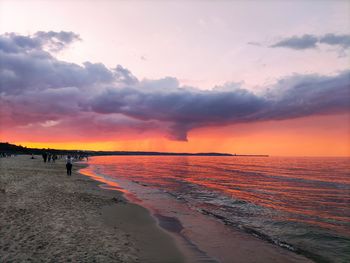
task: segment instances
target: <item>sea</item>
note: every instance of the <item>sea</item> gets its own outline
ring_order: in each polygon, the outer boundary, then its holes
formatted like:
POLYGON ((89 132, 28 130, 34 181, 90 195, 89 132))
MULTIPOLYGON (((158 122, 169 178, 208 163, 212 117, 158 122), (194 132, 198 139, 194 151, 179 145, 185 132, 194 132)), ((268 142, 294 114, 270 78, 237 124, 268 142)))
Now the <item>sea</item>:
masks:
POLYGON ((155 209, 161 209, 157 205, 164 195, 175 203, 181 203, 195 213, 199 213, 203 216, 213 218, 227 227, 233 228, 311 259, 316 262, 350 262, 350 158, 322 157, 259 157, 229 156, 100 156, 89 158, 89 167, 85 169, 85 173, 99 177, 132 194, 137 200, 143 199, 155 209))

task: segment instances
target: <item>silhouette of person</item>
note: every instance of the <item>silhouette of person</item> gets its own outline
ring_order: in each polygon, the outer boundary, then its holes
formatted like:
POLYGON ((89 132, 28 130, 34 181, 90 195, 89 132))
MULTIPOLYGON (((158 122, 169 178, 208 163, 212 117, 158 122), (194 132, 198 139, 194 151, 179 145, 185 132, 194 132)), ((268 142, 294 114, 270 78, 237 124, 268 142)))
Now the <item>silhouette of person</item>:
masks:
POLYGON ((66 163, 67 175, 70 176, 71 176, 72 170, 72 165, 73 167, 72 162, 72 158, 69 154, 66 159, 66 163))
POLYGON ((47 155, 48 156, 46 152, 45 151, 42 155, 44 163, 46 163, 47 159, 47 155))

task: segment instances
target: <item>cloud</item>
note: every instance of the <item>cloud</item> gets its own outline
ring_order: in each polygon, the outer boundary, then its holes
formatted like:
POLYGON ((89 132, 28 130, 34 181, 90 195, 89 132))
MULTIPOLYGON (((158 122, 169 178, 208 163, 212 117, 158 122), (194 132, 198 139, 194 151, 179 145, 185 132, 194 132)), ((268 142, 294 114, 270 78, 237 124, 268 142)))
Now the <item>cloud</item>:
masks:
POLYGON ((255 94, 243 88, 238 88, 235 82, 231 90, 225 87, 207 91, 203 91, 195 89, 186 89, 179 87, 174 87, 170 80, 168 86, 166 81, 162 80, 163 90, 159 90, 155 82, 155 88, 144 88, 144 84, 141 80, 138 86, 119 89, 107 89, 88 102, 91 110, 102 114, 117 113, 139 120, 155 120, 166 123, 173 123, 169 128, 170 137, 186 141, 188 131, 197 127, 216 126, 237 123, 241 123, 272 120, 282 120, 320 114, 327 114, 345 112, 350 110, 350 72, 345 72, 335 76, 328 77, 315 75, 296 75, 281 80, 262 95, 255 94))
POLYGON ((85 62, 82 66, 56 59, 45 47, 45 43, 50 43, 52 38, 68 44, 78 38, 76 34, 57 34, 50 32, 46 34, 42 32, 29 36, 19 36, 15 34, 0 35, 0 126, 9 128, 28 127, 32 129, 45 129, 57 132, 65 130, 84 137, 96 134, 102 138, 106 133, 110 136, 119 136, 123 133, 134 137, 140 134, 162 134, 174 140, 186 141, 188 132, 196 128, 262 121, 281 120, 324 114, 344 113, 350 111, 350 71, 345 71, 333 76, 307 75, 295 75, 284 78, 258 94, 245 89, 242 83, 231 83, 208 90, 200 90, 193 87, 181 86, 177 78, 170 77, 138 80, 129 70, 119 65, 114 68, 108 68, 100 63, 85 62))
POLYGON ((253 41, 249 41, 251 42, 247 42, 248 45, 257 46, 262 46, 261 43, 253 41))
POLYGON ((51 52, 56 52, 60 51, 66 47, 68 45, 74 42, 74 41, 81 40, 78 34, 71 32, 62 31, 58 32, 51 31, 47 32, 39 31, 33 37, 39 39, 42 44, 42 46, 46 46, 51 52))
POLYGON ((318 36, 307 34, 300 36, 295 36, 288 38, 283 39, 280 41, 270 46, 271 48, 281 47, 299 50, 310 49, 317 48, 319 44, 324 44, 341 47, 341 48, 345 49, 350 47, 350 35, 338 35, 329 33, 322 36, 318 36))
POLYGON ((118 66, 115 70, 107 69, 103 64, 86 62, 81 66, 76 64, 58 60, 52 56, 52 54, 45 50, 47 43, 56 49, 62 49, 63 45, 67 45, 79 37, 71 32, 62 32, 56 33, 51 31, 49 32, 39 32, 31 36, 20 36, 13 33, 2 35, 0 37, 0 61, 1 59, 0 70, 1 86, 0 92, 7 94, 15 94, 28 90, 40 92, 40 90, 68 87, 78 87, 83 89, 89 86, 105 83, 111 83, 120 80, 124 75, 125 79, 130 80, 131 78, 130 74, 118 66))
POLYGON ((137 78, 127 69, 121 66, 122 65, 117 65, 117 66, 114 70, 114 76, 117 81, 123 83, 130 85, 138 82, 137 78))
POLYGON ((48 120, 40 124, 44 127, 48 127, 57 126, 55 125, 59 124, 60 121, 50 120, 48 120))
POLYGON ((325 36, 320 37, 319 42, 322 43, 330 45, 338 45, 345 49, 350 47, 350 35, 341 35, 329 34, 323 35, 325 36))
POLYGON ((295 36, 288 38, 282 40, 270 46, 271 47, 284 47, 288 48, 302 50, 300 49, 305 49, 316 48, 316 45, 318 41, 318 38, 312 35, 309 35, 307 34, 300 37, 296 36, 295 36))
POLYGON ((48 32, 39 31, 32 35, 26 36, 18 35, 14 33, 6 33, 0 36, 0 50, 5 52, 12 53, 28 52, 38 50, 42 50, 46 48, 51 52, 55 52, 59 51, 63 49, 75 41, 80 40, 80 36, 72 32, 61 31, 59 32, 50 31, 48 32))

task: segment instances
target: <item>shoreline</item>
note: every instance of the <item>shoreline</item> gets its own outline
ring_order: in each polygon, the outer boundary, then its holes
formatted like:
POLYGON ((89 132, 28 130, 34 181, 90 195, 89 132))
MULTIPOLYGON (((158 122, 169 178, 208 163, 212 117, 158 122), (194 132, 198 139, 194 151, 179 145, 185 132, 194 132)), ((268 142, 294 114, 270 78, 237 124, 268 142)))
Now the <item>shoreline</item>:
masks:
POLYGON ((74 163, 73 168, 73 174, 70 178, 66 175, 64 161, 60 159, 54 163, 43 163, 41 157, 36 156, 36 160, 27 155, 0 159, 0 166, 1 171, 0 180, 0 208, 2 212, 0 216, 0 262, 51 262, 55 261, 74 262, 78 261, 89 262, 185 262, 184 257, 177 247, 171 236, 157 226, 157 223, 147 209, 133 203, 126 201, 121 192, 109 189, 102 189, 96 181, 78 172, 81 168, 85 168, 88 164, 74 163))
MULTIPOLYGON (((150 207, 145 205, 142 200, 137 197, 133 194, 125 189, 121 187, 116 183, 108 180, 103 177, 98 176, 91 173, 85 168, 79 169, 79 173, 83 176, 88 177, 97 182, 102 184, 97 185, 102 189, 116 191, 120 193, 120 198, 136 206, 141 207, 146 210, 150 217, 152 217, 156 224, 157 228, 164 232, 174 240, 177 248, 181 251, 180 252, 184 257, 183 261, 188 263, 195 262, 219 263, 218 260, 209 256, 205 252, 200 249, 190 240, 185 237, 181 232, 183 228, 180 221, 175 217, 171 217, 165 216, 159 213, 150 207)), ((115 218, 116 214, 113 210, 116 207, 109 207, 106 209, 104 209, 103 214, 108 223, 111 224, 111 215, 115 220, 118 218, 115 218)), ((150 261, 150 263, 157 262, 159 261, 150 261)), ((161 262, 169 262, 167 261, 160 261, 161 262)), ((181 261, 173 261, 176 262, 183 262, 181 261)))
MULTIPOLYGON (((87 175, 83 170, 88 170, 89 164, 84 162, 74 163, 72 178, 66 175, 64 161, 59 159, 56 163, 43 163, 41 156, 33 160, 27 155, 0 159, 0 208, 3 212, 0 217, 0 261, 27 262, 45 262, 54 260, 63 261, 128 262, 174 263, 187 262, 232 262, 232 258, 236 258, 239 262, 313 262, 297 254, 236 230, 229 228, 217 220, 204 215, 198 217, 194 222, 189 210, 169 215, 154 207, 118 184, 93 174, 87 175), (215 248, 215 243, 220 244, 224 239, 226 244, 215 248)), ((172 209, 180 211, 182 207, 172 207, 172 209)), ((168 206, 173 203, 163 203, 168 206)))

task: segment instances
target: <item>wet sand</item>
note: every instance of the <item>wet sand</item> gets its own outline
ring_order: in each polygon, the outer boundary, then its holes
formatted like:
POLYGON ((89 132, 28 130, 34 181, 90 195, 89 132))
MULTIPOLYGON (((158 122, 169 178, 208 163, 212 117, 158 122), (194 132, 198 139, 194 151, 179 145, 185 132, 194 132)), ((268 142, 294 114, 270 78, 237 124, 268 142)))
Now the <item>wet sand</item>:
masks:
POLYGON ((0 158, 0 262, 155 262, 183 262, 184 258, 171 237, 158 227, 155 220, 145 208, 125 201, 121 192, 101 189, 97 182, 76 172, 85 164, 74 164, 71 178, 66 175, 64 162, 60 159, 54 163, 44 163, 40 157, 31 160, 29 156, 19 156, 8 158, 0 158))

